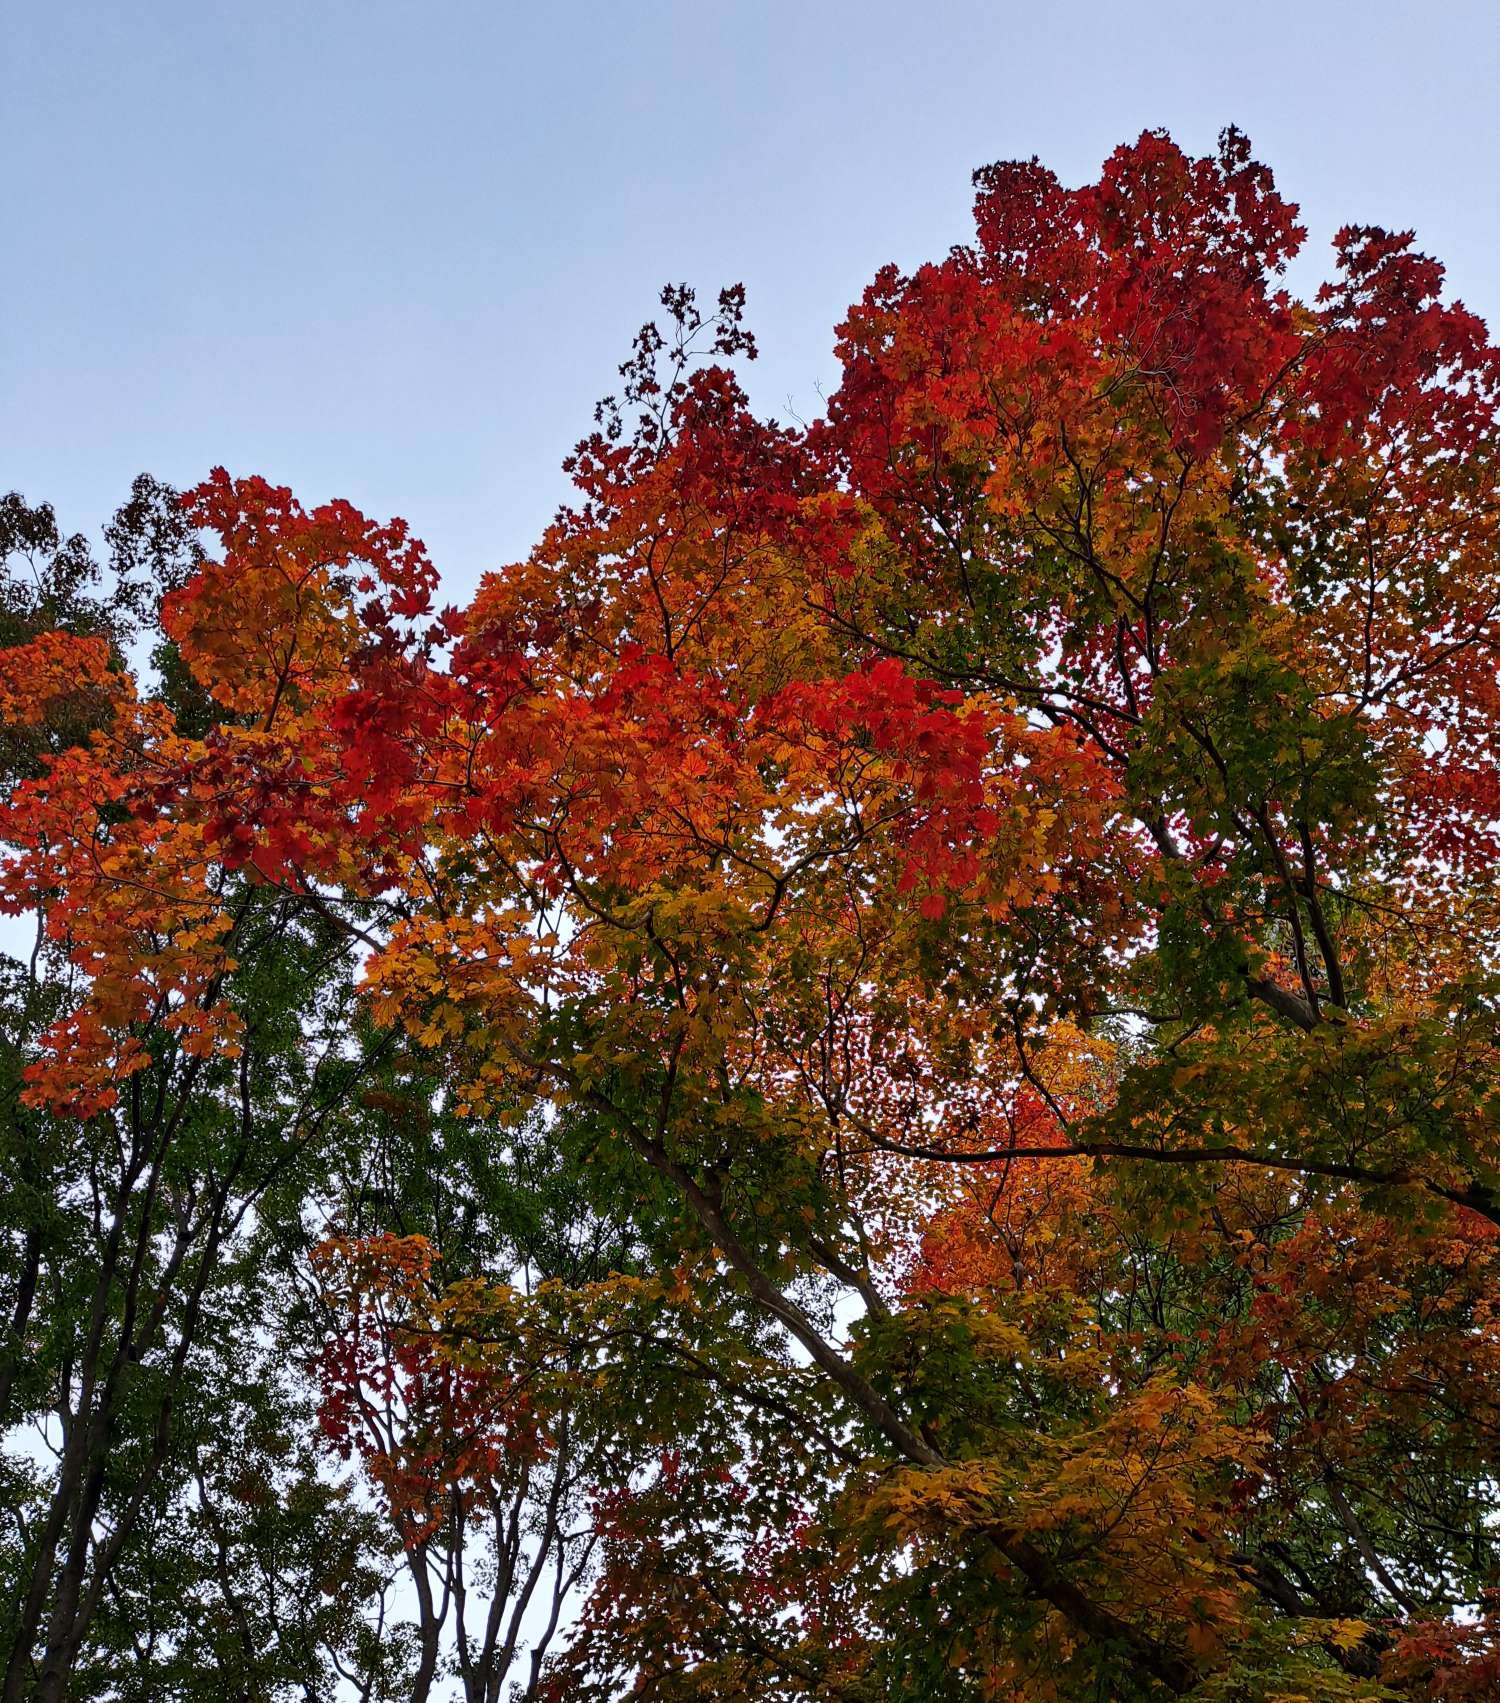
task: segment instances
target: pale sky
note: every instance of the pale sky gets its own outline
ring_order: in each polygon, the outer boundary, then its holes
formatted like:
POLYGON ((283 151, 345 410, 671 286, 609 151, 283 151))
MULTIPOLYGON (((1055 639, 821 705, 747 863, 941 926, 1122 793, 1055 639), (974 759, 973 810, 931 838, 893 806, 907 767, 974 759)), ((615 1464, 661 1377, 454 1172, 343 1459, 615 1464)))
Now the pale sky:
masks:
POLYGON ((881 261, 918 262, 969 236, 970 171, 994 159, 1037 154, 1070 182, 1090 178, 1112 146, 1156 125, 1201 152, 1230 121, 1247 131, 1312 230, 1302 285, 1319 275, 1333 228, 1346 221, 1416 228, 1422 245, 1448 263, 1451 292, 1500 320, 1496 163, 1500 156, 1500 4, 1487 0, 1419 5, 1383 0, 1024 5, 1008 0, 621 1, 560 5, 380 0, 11 0, 0 37, 0 157, 5 161, 3 311, 0 315, 0 486, 54 501, 65 527, 97 530, 140 469, 188 485, 216 462, 292 484, 307 501, 343 494, 379 518, 400 512, 428 540, 452 597, 526 548, 566 491, 558 468, 665 281, 745 282, 763 357, 747 376, 761 409, 810 417, 835 379, 831 328, 881 261))

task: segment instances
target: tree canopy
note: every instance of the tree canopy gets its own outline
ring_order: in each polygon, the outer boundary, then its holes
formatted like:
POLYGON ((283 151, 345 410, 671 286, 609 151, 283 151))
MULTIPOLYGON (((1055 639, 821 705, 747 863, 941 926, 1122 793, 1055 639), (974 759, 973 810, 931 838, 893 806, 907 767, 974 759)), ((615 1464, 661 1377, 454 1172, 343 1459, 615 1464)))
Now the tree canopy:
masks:
MULTIPOLYGON (((311 1467, 299 1477, 303 1532, 346 1531, 362 1646, 304 1626, 326 1665, 383 1696, 374 1576, 404 1556, 427 1601, 401 1685, 434 1685, 443 1626, 466 1698, 871 1700, 1480 1698, 1494 1696, 1500 1429, 1500 769, 1500 352, 1407 233, 1342 229, 1330 282, 1298 301, 1282 277, 1305 234, 1243 136, 1201 160, 1148 132, 1074 190, 1033 160, 977 172, 974 240, 910 274, 884 268, 837 330, 843 379, 811 426, 758 418, 734 370, 755 352, 738 287, 708 305, 672 286, 567 466, 578 491, 526 560, 492 573, 459 611, 409 528, 216 470, 180 512, 207 552, 159 578, 157 666, 133 672, 102 618, 9 617, 0 680, 14 780, 0 822, 4 907, 42 920, 12 1044, 4 1289, 21 1414, 60 1414, 61 1465, 0 1553, 21 1581, 5 1699, 79 1697, 105 1608, 140 1642, 116 1559, 139 1548, 133 1486, 183 1484, 182 1407, 224 1398, 191 1371, 205 1331, 221 1361, 291 1341, 319 1392, 324 1446, 365 1464, 365 1499, 311 1467), (465 1620, 480 1532, 490 1608, 465 1620), (258 1283, 299 1300, 252 1319, 258 1283)), ((221 1564, 195 1582, 229 1616, 267 1611, 221 1564)), ((292 1520, 274 1486, 250 1507, 292 1520)), ((285 1436, 309 1434, 288 1393, 285 1436)))

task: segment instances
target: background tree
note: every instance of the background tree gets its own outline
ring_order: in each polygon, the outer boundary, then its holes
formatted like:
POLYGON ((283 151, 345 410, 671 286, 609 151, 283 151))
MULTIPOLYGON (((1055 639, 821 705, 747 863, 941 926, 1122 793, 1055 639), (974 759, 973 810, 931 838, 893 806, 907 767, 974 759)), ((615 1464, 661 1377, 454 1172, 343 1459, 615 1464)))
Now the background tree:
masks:
POLYGON ((4 1644, 6 1697, 309 1695, 324 1692, 331 1650, 361 1661, 350 1639, 388 1564, 347 1492, 324 1481, 310 1445, 311 1401, 279 1365, 254 1206, 272 1182, 289 1175, 308 1187, 307 1159, 367 1067, 351 1025, 352 963, 345 935, 280 895, 209 870, 152 807, 148 738, 180 739, 212 728, 212 704, 155 631, 162 691, 148 712, 134 699, 126 659, 152 642, 156 605, 198 565, 196 535, 174 492, 143 476, 106 532, 109 562, 101 572, 82 538, 61 539, 50 509, 3 501, 6 818, 20 835, 5 889, 10 906, 36 929, 28 957, 4 961, 3 1340, 0 1419, 7 1437, 4 1644), (102 1030, 68 1025, 81 997, 110 1014, 129 1050, 50 1077, 44 1064, 50 1036, 85 1057, 102 1030), (198 976, 234 1026, 235 1041, 217 1053, 180 1020, 182 976, 198 976), (133 1004, 97 974, 97 944, 135 957, 147 986, 133 1004), (216 959, 193 958, 200 928, 216 959))
MULTIPOLYGON (((577 1592, 590 1573, 597 1540, 589 1497, 589 1440, 581 1430, 576 1379, 531 1366, 456 1365, 440 1351, 443 1293, 467 1282, 504 1273, 518 1293, 596 1282, 633 1262, 619 1213, 587 1210, 574 1173, 537 1129, 455 1116, 432 1081, 366 1093, 365 1116, 326 1219, 335 1232, 307 1249, 317 1287, 288 1328, 290 1340, 322 1340, 317 1369, 323 1434, 341 1457, 359 1459, 400 1548, 410 1580, 418 1658, 409 1689, 412 1703, 445 1694, 444 1678, 455 1677, 466 1703, 537 1698, 547 1651, 575 1617, 577 1592)), ((286 1201, 305 1220, 306 1203, 286 1201)))
POLYGON ((589 1556, 566 1448, 548 1447, 546 1465, 508 1481, 489 1538, 462 1515, 410 1548, 359 1477, 335 1468, 313 1374, 333 1328, 312 1256, 328 1232, 424 1234, 447 1283, 472 1270, 588 1274, 610 1233, 580 1220, 559 1171, 543 1168, 527 1134, 443 1113, 440 1083, 411 1040, 374 1030, 354 1006, 354 977, 370 911, 335 910, 314 888, 291 893, 205 843, 201 816, 225 782, 224 751, 239 736, 264 747, 283 725, 292 750, 312 726, 300 682, 288 680, 269 714, 227 703, 188 669, 159 612, 201 566, 196 529, 177 494, 143 477, 106 534, 110 561, 101 571, 82 538, 61 539, 50 511, 7 499, 3 685, 7 694, 6 901, 35 934, 28 959, 6 959, 3 1357, 7 1694, 19 1697, 414 1698, 457 1673, 469 1697, 498 1698, 511 1661, 532 1661, 536 1627, 520 1625, 529 1570, 564 1561, 565 1590, 589 1556), (196 767, 199 822, 182 817, 173 788, 196 767), (432 1593, 397 1583, 408 1572, 424 1587, 435 1555, 438 1592, 457 1612, 434 1614, 432 1593), (138 696, 129 660, 149 655, 151 693, 138 696), (471 1639, 476 1598, 490 1621, 471 1639))

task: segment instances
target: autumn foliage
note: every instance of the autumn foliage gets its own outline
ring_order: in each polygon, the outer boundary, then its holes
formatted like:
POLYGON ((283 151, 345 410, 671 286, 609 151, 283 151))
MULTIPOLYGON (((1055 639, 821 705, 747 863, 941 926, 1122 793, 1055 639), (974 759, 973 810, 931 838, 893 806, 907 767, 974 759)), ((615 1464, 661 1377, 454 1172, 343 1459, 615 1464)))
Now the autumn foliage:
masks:
POLYGON ((536 1680, 556 1698, 1268 1699, 1493 1696, 1500 1403, 1500 909, 1500 354, 1409 236, 1353 226, 1338 233, 1331 282, 1300 302, 1281 278, 1305 233, 1242 136, 1201 160, 1148 132, 1075 190, 1033 161, 978 172, 974 241, 910 275, 884 269, 838 330, 843 376, 822 420, 795 430, 755 417, 732 369, 753 351, 734 290, 708 311, 674 288, 568 466, 579 493, 524 561, 488 575, 467 609, 438 611, 436 575, 408 530, 218 471, 188 499, 213 557, 164 603, 162 629, 218 711, 206 731, 185 730, 90 641, 51 632, 0 655, 0 703, 26 724, 72 693, 98 698, 94 729, 17 786, 4 815, 4 903, 67 935, 84 991, 37 1045, 26 1096, 78 1120, 107 1113, 165 1029, 206 1054, 233 1055, 242 1021, 224 1000, 235 880, 288 893, 360 940, 366 1021, 437 1062, 444 1106, 540 1133, 584 1220, 623 1211, 631 1226, 611 1275, 526 1285, 511 1270, 443 1291, 423 1243, 338 1236, 321 1257, 338 1327, 321 1354, 328 1434, 367 1461, 412 1543, 570 1436, 586 1451, 597 1552, 571 1643, 536 1680))

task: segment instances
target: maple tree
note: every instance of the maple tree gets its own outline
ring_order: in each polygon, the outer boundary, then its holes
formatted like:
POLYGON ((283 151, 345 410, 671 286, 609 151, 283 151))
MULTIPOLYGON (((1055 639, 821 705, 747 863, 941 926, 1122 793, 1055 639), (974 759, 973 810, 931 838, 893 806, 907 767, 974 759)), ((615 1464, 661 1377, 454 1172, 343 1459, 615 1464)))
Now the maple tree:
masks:
POLYGON ((184 727, 84 635, 39 634, 5 652, 0 687, 28 727, 79 688, 104 706, 18 786, 5 812, 7 904, 46 910, 81 980, 26 1064, 26 1103, 92 1128, 142 1089, 164 1044, 203 1073, 245 1057, 248 1014, 230 997, 244 904, 277 905, 360 950, 366 1032, 441 1063, 440 1112, 541 1144, 581 1224, 628 1222, 604 1268, 439 1272, 430 1245, 342 1229, 323 1255, 337 1309, 324 1421, 367 1458, 409 1547, 553 1455, 563 1413, 586 1468, 597 1562, 574 1636, 530 1675, 557 1698, 1431 1698, 1487 1695, 1494 1682, 1500 1081, 1497 1019, 1500 355, 1408 235, 1342 230, 1332 280, 1304 303, 1282 281, 1305 233, 1239 134, 1201 160, 1149 132, 1072 190, 1034 161, 979 172, 974 242, 910 274, 883 270, 838 331, 843 376, 822 420, 794 430, 754 416, 731 366, 754 352, 735 289, 710 309, 673 287, 568 466, 579 492, 525 561, 488 576, 465 611, 437 609, 437 576, 408 530, 218 471, 188 501, 211 557, 164 600, 161 627, 210 711, 184 727), (402 1416, 372 1447, 349 1404, 376 1387, 402 1416))

